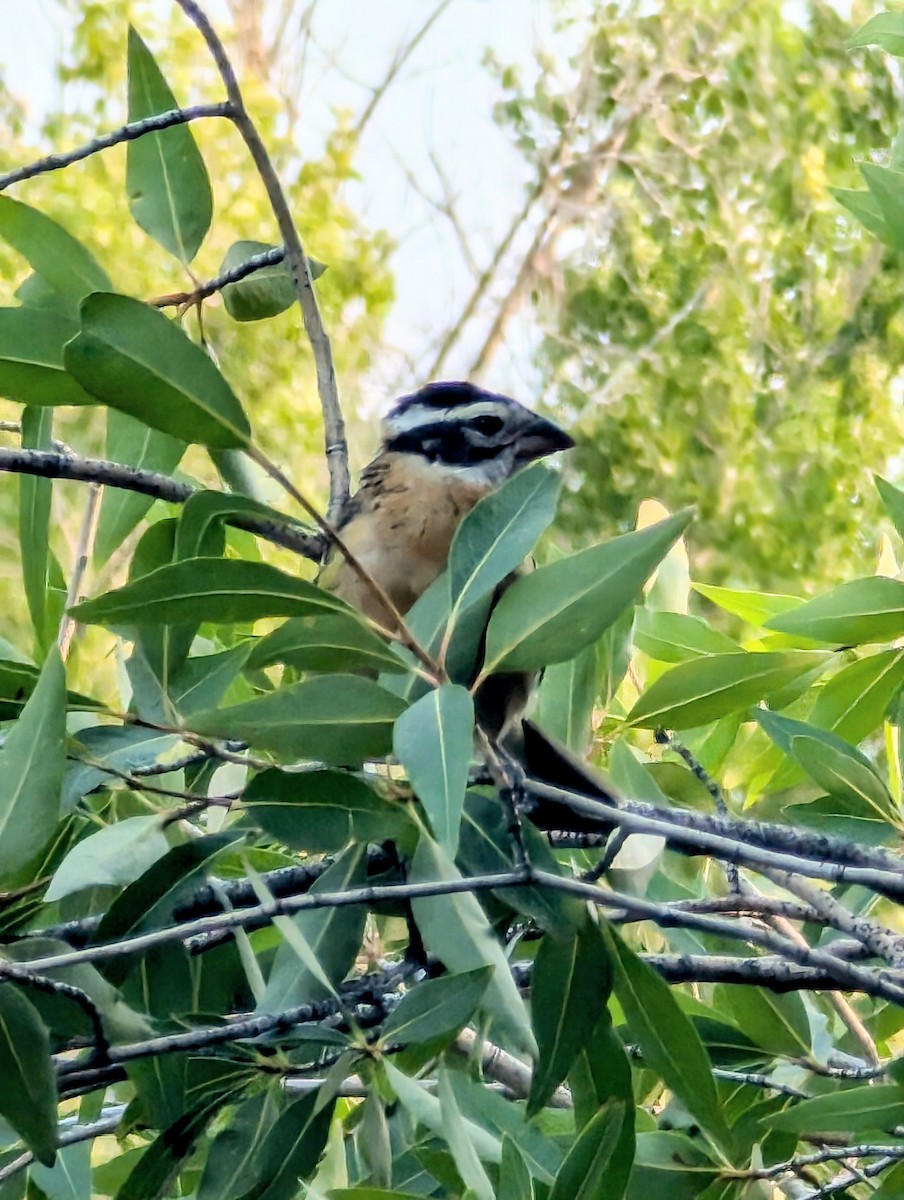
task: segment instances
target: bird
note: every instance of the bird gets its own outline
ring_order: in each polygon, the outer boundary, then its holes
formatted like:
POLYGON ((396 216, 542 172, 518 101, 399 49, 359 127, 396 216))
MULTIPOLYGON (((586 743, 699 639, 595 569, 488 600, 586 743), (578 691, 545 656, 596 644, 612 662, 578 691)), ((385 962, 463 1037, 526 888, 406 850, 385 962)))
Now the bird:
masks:
MULTIPOLYGON (((465 382, 433 382, 398 400, 381 423, 381 451, 361 472, 359 488, 340 513, 335 529, 341 541, 404 615, 445 568, 451 543, 462 518, 482 499, 527 464, 574 446, 574 440, 556 424, 512 399, 465 382)), ((335 548, 330 548, 319 578, 320 585, 383 624, 393 625, 379 596, 335 548)))
MULTIPOLYGON (((358 491, 347 500, 335 528, 341 541, 403 616, 445 569, 451 544, 460 523, 476 504, 528 464, 575 447, 574 439, 556 423, 508 397, 462 381, 434 381, 399 399, 381 421, 381 447, 376 457, 361 471, 358 491)), ((489 676, 475 695, 476 721, 491 740, 521 757, 533 778, 583 790, 611 801, 611 791, 563 746, 522 716, 537 676, 523 672, 489 676)), ((328 547, 317 583, 379 623, 392 629, 396 622, 381 597, 334 546, 328 547)), ((498 586, 493 602, 519 577, 516 570, 498 586)))

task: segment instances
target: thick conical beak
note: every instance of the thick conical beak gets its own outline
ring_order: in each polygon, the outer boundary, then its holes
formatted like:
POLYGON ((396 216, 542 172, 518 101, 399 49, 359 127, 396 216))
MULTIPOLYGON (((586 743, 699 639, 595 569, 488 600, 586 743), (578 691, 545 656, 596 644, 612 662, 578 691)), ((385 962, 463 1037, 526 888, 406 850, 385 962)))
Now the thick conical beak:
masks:
POLYGON ((522 428, 516 442, 516 456, 520 464, 536 460, 556 452, 572 448, 575 444, 574 440, 554 422, 532 413, 530 419, 522 428))

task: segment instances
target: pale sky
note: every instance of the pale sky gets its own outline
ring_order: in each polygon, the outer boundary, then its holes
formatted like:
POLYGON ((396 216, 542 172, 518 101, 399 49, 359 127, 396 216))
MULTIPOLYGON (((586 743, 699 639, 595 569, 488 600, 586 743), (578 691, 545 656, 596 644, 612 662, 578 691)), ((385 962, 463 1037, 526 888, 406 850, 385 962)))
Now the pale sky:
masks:
MULTIPOLYGON (((432 209, 405 177, 409 171, 432 196, 443 191, 430 156, 435 156, 454 189, 458 214, 476 264, 483 269, 512 217, 522 206, 529 175, 521 158, 492 119, 492 106, 501 97, 496 82, 480 61, 489 48, 504 62, 521 64, 530 74, 538 48, 550 49, 562 41, 553 31, 553 4, 548 0, 452 0, 388 91, 367 128, 356 162, 362 181, 350 187, 346 197, 371 227, 386 228, 399 245, 394 261, 398 298, 386 332, 386 356, 377 373, 378 386, 407 389, 430 359, 427 347, 460 311, 474 283, 450 223, 432 209), (416 359, 413 369, 404 363, 406 355, 416 359)), ((315 153, 337 107, 359 114, 367 103, 369 87, 382 79, 395 51, 420 26, 435 6, 422 0, 397 0, 376 4, 360 0, 330 0, 314 9, 313 37, 301 100, 305 137, 315 153)), ((50 0, 0 0, 0 57, 7 83, 38 121, 55 98, 52 64, 69 37, 58 6, 50 0)), ((487 382, 531 401, 535 377, 529 361, 533 332, 529 316, 513 325, 504 352, 497 357, 487 382)), ((448 378, 465 371, 487 325, 480 322, 443 372, 448 378)), ((209 0, 209 12, 215 17, 224 0, 209 0)))

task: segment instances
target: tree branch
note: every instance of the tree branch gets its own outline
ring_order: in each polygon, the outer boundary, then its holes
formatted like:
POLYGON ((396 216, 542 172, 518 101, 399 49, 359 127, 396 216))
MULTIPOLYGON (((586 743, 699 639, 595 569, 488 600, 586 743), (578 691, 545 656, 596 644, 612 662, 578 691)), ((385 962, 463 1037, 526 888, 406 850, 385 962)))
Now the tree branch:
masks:
POLYGON ((317 303, 308 262, 281 183, 261 137, 246 108, 234 70, 223 45, 206 15, 195 0, 176 1, 204 38, 222 79, 231 107, 230 117, 245 142, 263 183, 279 227, 301 310, 305 329, 314 357, 318 389, 324 421, 325 446, 330 478, 330 500, 327 517, 330 524, 334 524, 350 493, 348 450, 329 338, 324 327, 317 303))
POLYGON ((135 140, 147 134, 184 124, 196 119, 210 117, 224 117, 232 119, 234 114, 232 105, 228 101, 211 104, 202 104, 173 110, 128 123, 69 152, 49 155, 32 163, 0 175, 0 192, 18 182, 67 167, 94 154, 121 143, 135 140))
MULTIPOLYGON (((100 484, 137 492, 173 504, 185 503, 197 490, 166 475, 127 466, 107 460, 82 458, 66 453, 15 448, 0 448, 0 471, 100 484)), ((248 514, 233 514, 224 518, 227 524, 254 534, 314 561, 319 561, 324 543, 322 536, 294 522, 290 517, 277 514, 271 519, 248 514)))

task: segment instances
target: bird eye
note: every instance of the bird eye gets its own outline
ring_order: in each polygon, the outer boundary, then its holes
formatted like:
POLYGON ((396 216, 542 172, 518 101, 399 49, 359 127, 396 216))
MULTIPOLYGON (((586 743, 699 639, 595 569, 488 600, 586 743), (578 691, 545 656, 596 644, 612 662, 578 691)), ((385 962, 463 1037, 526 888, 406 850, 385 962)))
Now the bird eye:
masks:
POLYGON ((482 435, 491 436, 501 431, 504 423, 498 416, 488 415, 483 415, 472 419, 468 424, 482 435))

